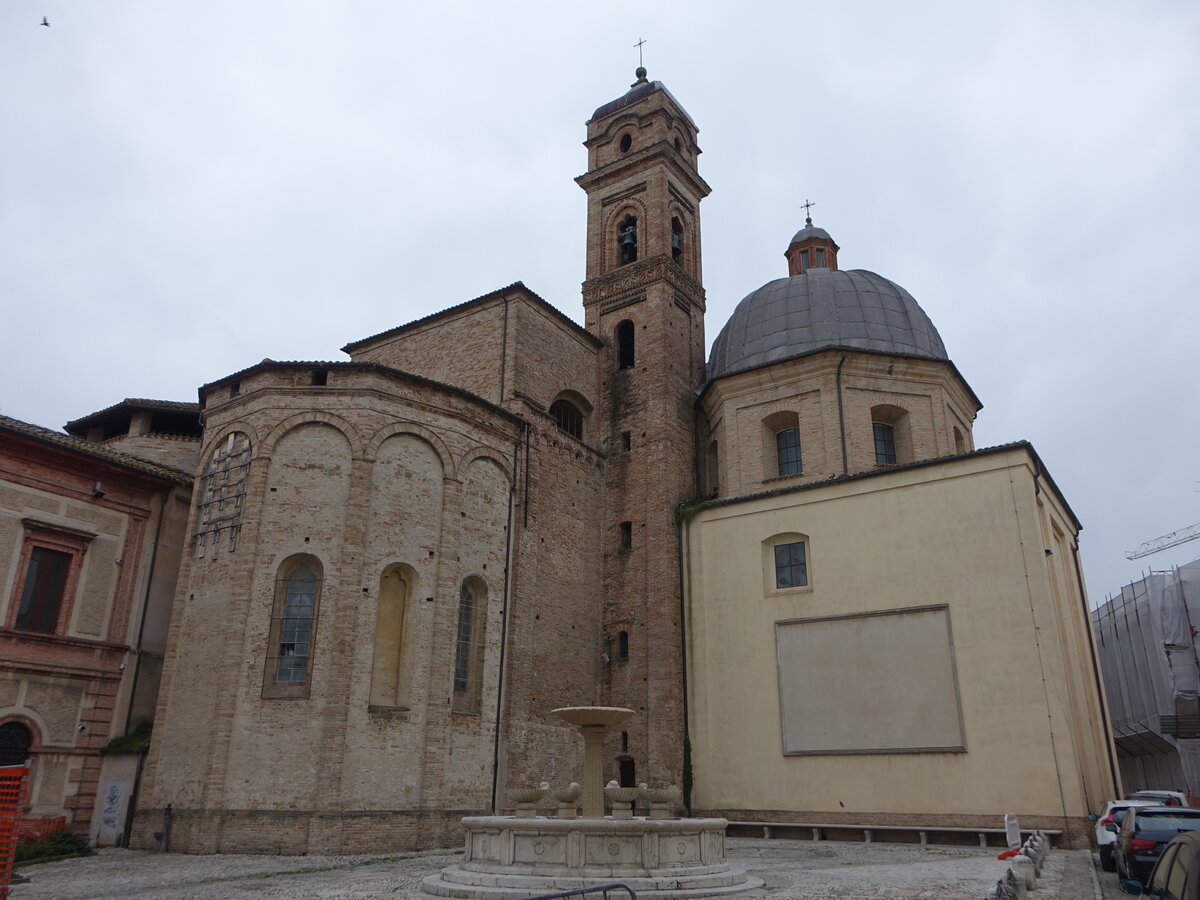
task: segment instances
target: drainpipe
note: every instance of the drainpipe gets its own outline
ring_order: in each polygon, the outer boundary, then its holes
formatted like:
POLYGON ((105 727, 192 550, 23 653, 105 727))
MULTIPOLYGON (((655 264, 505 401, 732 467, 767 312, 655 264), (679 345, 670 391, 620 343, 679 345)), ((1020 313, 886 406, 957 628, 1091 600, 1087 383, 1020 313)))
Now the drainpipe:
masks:
POLYGON ((841 376, 843 366, 847 355, 843 352, 838 364, 835 375, 835 379, 838 409, 842 462, 842 475, 848 474, 848 461, 844 409, 841 376))
POLYGON ((131 682, 129 701, 125 721, 125 728, 128 732, 130 718, 134 705, 141 667, 140 656, 154 576, 157 556, 166 506, 174 492, 174 487, 163 491, 157 518, 151 556, 148 568, 147 579, 136 644, 134 648, 135 666, 131 682))
MULTIPOLYGON (((681 763, 688 771, 691 767, 688 678, 686 600, 685 530, 686 524, 682 519, 677 526, 677 555, 680 596, 679 603, 681 678, 682 700, 682 721, 684 758, 681 763)), ((681 771, 681 785, 684 795, 684 802, 688 815, 692 813, 691 791, 692 783, 683 783, 683 771, 681 771)))
POLYGON ((514 441, 513 466, 513 480, 510 485, 508 524, 506 543, 504 582, 504 604, 502 610, 502 630, 500 643, 499 678, 495 719, 493 748, 492 815, 497 814, 499 809, 498 797, 500 764, 501 728, 503 705, 505 700, 507 632, 511 605, 513 601, 513 584, 515 580, 515 572, 512 562, 514 547, 516 480, 518 476, 521 444, 521 440, 514 441))

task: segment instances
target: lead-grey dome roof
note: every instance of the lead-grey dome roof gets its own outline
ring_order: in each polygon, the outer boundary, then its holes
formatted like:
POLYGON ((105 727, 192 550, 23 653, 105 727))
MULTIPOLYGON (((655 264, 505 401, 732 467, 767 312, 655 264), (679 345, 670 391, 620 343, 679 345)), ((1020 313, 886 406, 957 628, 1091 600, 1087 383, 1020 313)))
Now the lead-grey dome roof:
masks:
POLYGON ((907 291, 880 275, 864 270, 837 270, 814 268, 805 273, 771 281, 743 299, 715 340, 708 364, 707 378, 711 380, 830 347, 846 347, 877 352, 948 360, 944 344, 928 316, 907 291))
POLYGON ((820 238, 834 242, 827 230, 808 224, 795 234, 791 240, 790 244, 794 244, 806 240, 816 238, 820 238))

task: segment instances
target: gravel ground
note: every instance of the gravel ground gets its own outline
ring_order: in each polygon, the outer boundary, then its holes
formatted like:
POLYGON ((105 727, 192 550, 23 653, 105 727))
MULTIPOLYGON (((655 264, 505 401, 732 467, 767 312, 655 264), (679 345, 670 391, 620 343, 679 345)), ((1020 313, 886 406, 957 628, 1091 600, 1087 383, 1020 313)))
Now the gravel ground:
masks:
MULTIPOLYGON (((420 890, 421 879, 458 860, 460 852, 446 850, 393 855, 323 856, 194 856, 109 849, 89 858, 25 867, 23 873, 33 879, 12 889, 13 900, 92 900, 96 898, 127 898, 133 900, 211 900, 218 898, 285 898, 429 900, 420 890)), ((869 844, 733 838, 726 841, 729 861, 766 882, 762 890, 735 896, 776 900, 879 900, 981 900, 1008 866, 995 858, 996 850, 899 844, 869 844)), ((1053 850, 1032 899, 1113 900, 1120 897, 1114 876, 1099 871, 1090 852, 1053 850)))

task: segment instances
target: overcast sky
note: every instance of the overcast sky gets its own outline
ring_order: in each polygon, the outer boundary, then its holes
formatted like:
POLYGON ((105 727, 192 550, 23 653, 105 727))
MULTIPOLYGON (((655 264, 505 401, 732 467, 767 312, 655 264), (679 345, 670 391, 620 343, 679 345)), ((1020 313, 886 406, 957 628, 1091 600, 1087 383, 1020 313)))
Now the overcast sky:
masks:
POLYGON ((401 2, 4 0, 0 8, 0 283, 6 351, 0 357, 0 413, 53 428, 130 396, 195 401, 198 386, 264 359, 344 359, 340 346, 520 279, 579 322, 586 197, 571 179, 585 170, 585 119, 631 84, 641 36, 650 77, 664 81, 700 126, 701 172, 714 190, 701 209, 710 342, 743 295, 787 272, 783 254, 810 197, 815 221, 839 241, 841 267, 871 269, 909 289, 937 325, 952 358, 985 405, 974 428, 977 447, 1030 439, 1080 519, 1088 588, 1094 604, 1144 571, 1200 557, 1200 540, 1132 563, 1122 551, 1200 520, 1197 334, 1200 322, 1200 2, 784 2, 401 2))

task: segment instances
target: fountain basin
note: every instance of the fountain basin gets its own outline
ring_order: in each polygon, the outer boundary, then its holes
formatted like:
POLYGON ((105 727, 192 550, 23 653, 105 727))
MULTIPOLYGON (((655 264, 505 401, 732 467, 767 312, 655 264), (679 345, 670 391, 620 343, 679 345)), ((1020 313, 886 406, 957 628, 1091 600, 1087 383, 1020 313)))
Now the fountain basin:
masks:
POLYGON ((462 819, 466 834, 465 854, 462 862, 424 880, 423 889, 427 894, 476 900, 500 900, 621 881, 643 896, 660 900, 729 894, 758 888, 763 883, 726 864, 724 846, 726 820, 705 818, 649 819, 613 819, 609 817, 568 820, 542 817, 533 819, 483 816, 462 819))
POLYGON ((626 708, 614 707, 585 706, 587 707, 563 707, 552 710, 552 714, 575 726, 602 726, 609 727, 622 724, 634 714, 634 710, 626 708))

